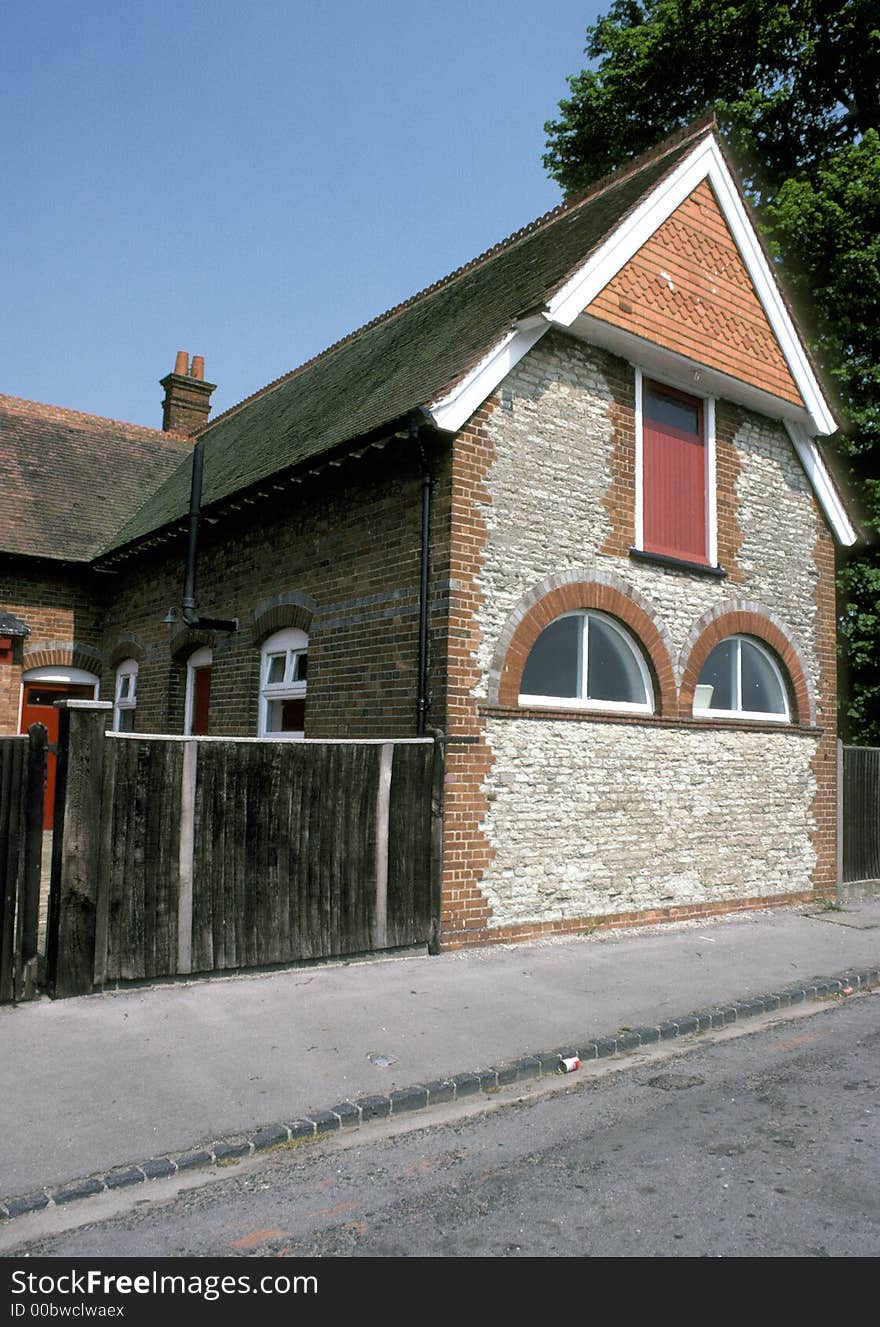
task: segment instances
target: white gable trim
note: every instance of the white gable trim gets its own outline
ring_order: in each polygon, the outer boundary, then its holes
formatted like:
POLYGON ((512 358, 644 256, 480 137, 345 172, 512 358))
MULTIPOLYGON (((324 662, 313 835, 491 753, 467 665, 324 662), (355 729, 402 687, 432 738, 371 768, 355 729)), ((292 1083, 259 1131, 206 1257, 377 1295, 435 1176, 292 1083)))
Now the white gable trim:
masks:
POLYGON ((843 546, 850 546, 856 542, 858 535, 847 514, 832 478, 822 459, 815 442, 801 426, 786 419, 785 425, 812 487, 839 543, 843 546))
MULTIPOLYGON (((812 433, 832 434, 838 427, 782 298, 749 217, 716 140, 711 135, 698 144, 665 179, 661 181, 554 296, 543 315, 547 322, 567 329, 600 292, 703 179, 709 179, 809 415, 812 433)), ((430 404, 427 410, 439 428, 456 432, 542 334, 531 317, 506 334, 452 390, 430 404)))
POLYGON ((466 421, 549 328, 547 321, 541 316, 523 320, 500 340, 478 364, 443 397, 428 406, 428 412, 438 428, 456 433, 466 421))
POLYGON ((711 136, 698 145, 617 228, 581 268, 549 302, 547 317, 567 328, 701 182, 708 177, 723 213, 809 415, 815 433, 834 433, 837 425, 784 303, 750 219, 715 138, 711 136))

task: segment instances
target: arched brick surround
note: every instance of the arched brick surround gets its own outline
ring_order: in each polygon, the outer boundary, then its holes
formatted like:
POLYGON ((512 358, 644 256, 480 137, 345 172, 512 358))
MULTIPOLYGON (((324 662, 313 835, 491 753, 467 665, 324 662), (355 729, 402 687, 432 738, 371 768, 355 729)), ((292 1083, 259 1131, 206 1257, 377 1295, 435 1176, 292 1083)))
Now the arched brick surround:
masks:
POLYGON ((217 634, 211 631, 195 630, 183 625, 177 628, 171 636, 170 645, 170 651, 172 658, 178 663, 183 663, 194 651, 203 647, 214 648, 217 642, 217 634))
POLYGON ((126 660, 131 659, 141 663, 145 656, 145 648, 142 642, 134 635, 126 632, 119 635, 113 643, 108 653, 107 660, 110 667, 114 669, 126 660))
POLYGON ((606 612, 628 628, 642 648, 653 675, 657 713, 674 716, 677 706, 677 688, 667 633, 642 597, 630 591, 617 577, 592 575, 588 572, 575 571, 543 583, 522 600, 502 631, 490 676, 488 702, 508 706, 517 706, 522 675, 529 653, 542 631, 564 613, 590 609, 606 612))
POLYGON ((78 668, 100 676, 103 665, 102 657, 95 648, 73 641, 51 641, 24 647, 23 655, 23 668, 27 670, 44 667, 55 666, 78 668))
POLYGON ((277 595, 260 603, 254 611, 248 624, 252 646, 259 647, 266 638, 274 632, 289 627, 299 628, 309 633, 313 616, 317 609, 317 603, 309 596, 295 591, 277 595))
POLYGON ((679 699, 680 713, 686 717, 692 714, 695 687, 704 663, 715 646, 731 635, 752 636, 767 646, 777 657, 787 678, 795 723, 815 725, 816 719, 815 703, 800 650, 795 642, 779 621, 753 603, 732 604, 717 606, 696 623, 682 653, 682 680, 679 699))

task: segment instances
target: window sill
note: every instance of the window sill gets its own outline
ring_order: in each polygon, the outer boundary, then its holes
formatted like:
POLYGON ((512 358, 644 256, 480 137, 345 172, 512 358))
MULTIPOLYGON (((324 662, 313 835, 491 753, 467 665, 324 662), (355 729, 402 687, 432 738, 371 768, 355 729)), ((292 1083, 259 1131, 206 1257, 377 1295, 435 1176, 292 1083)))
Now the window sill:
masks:
POLYGON ((693 574, 706 576, 718 580, 727 578, 728 574, 723 567, 694 562, 644 550, 631 548, 628 555, 632 560, 660 566, 693 574))

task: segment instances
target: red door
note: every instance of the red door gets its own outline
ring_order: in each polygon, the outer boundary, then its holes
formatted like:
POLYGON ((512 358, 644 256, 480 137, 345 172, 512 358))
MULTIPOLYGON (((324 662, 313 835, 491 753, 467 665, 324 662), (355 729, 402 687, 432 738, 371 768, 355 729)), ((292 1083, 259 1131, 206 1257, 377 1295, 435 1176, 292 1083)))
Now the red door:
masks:
POLYGON ((192 735, 207 735, 209 726, 210 695, 212 666, 210 664, 193 668, 192 718, 191 731, 192 735))
MULTIPOLYGON (((25 682, 21 718, 21 731, 26 732, 32 723, 41 723, 46 727, 50 746, 57 744, 59 729, 59 712, 54 706, 55 701, 65 698, 77 698, 92 699, 95 693, 94 686, 57 683, 25 682)), ((50 750, 47 761, 47 773, 44 806, 44 829, 51 829, 53 824, 57 756, 50 750)))

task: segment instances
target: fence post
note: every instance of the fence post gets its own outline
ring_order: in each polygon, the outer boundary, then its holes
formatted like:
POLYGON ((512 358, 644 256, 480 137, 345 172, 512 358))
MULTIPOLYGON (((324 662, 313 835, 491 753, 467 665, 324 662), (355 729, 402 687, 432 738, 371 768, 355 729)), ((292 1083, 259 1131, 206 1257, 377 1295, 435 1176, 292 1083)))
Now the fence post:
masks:
POLYGON ((428 950, 431 955, 440 954, 442 899, 442 861, 445 763, 446 739, 444 734, 437 732, 434 739, 431 798, 430 885, 430 921, 428 950))
POLYGON ((47 950, 47 978, 50 994, 60 997, 89 993, 94 985, 97 920, 102 891, 107 888, 99 873, 105 733, 113 706, 110 702, 68 699, 55 702, 59 710, 59 735, 47 950))
POLYGON ((24 853, 18 927, 18 944, 20 956, 20 968, 16 998, 28 999, 33 997, 36 984, 42 851, 43 818, 48 738, 45 726, 36 722, 28 728, 28 745, 27 768, 24 795, 24 853))

